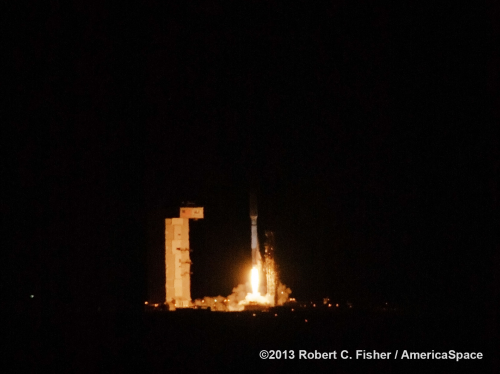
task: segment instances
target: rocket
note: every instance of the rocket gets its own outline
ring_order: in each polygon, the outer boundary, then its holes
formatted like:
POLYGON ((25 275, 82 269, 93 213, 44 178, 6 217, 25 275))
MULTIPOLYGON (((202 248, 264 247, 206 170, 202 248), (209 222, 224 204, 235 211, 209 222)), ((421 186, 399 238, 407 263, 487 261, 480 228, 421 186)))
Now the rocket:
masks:
POLYGON ((250 208, 251 230, 251 239, 252 261, 252 265, 257 266, 261 265, 261 257, 259 247, 257 231, 257 219, 258 215, 257 208, 257 202, 255 194, 251 193, 250 196, 250 208))

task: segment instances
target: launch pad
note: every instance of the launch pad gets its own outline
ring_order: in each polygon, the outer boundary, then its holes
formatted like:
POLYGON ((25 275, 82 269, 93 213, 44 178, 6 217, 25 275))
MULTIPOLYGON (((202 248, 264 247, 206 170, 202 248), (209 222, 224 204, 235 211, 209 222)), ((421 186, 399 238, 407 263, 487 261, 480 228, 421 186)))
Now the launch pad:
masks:
POLYGON ((244 306, 244 311, 266 311, 269 309, 269 305, 257 303, 258 302, 249 302, 248 304, 244 306))
POLYGON ((168 310, 175 310, 179 308, 209 308, 213 311, 263 311, 286 302, 291 291, 279 282, 274 255, 275 247, 274 231, 265 231, 266 239, 264 246, 265 250, 264 258, 262 258, 259 247, 257 224, 258 213, 257 208, 257 201, 255 195, 251 193, 249 210, 250 216, 252 268, 249 277, 251 288, 246 284, 241 284, 233 290, 233 294, 226 297, 219 296, 215 297, 206 297, 202 300, 191 300, 191 269, 189 233, 189 219, 204 219, 204 207, 181 207, 179 217, 165 219, 165 272, 166 276, 165 287, 166 293, 165 304, 168 305, 168 310))

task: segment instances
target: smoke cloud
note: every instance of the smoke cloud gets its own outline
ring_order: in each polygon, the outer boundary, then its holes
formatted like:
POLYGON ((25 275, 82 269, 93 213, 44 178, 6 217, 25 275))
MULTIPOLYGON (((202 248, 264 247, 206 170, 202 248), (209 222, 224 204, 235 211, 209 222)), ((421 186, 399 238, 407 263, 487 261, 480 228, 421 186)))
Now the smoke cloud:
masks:
MULTIPOLYGON (((211 297, 205 297, 202 299, 197 299, 193 301, 193 304, 198 307, 208 307, 213 311, 243 311, 248 304, 252 302, 265 305, 270 305, 272 300, 271 295, 267 295, 253 294, 251 291, 251 287, 249 283, 245 284, 241 284, 234 288, 232 294, 226 297, 221 296, 211 297)), ((282 305, 287 301, 289 296, 291 293, 291 289, 280 283, 278 286, 278 300, 277 305, 282 305)))
POLYGON ((277 305, 282 305, 287 301, 289 296, 291 293, 292 292, 290 288, 289 288, 285 285, 281 283, 278 284, 277 292, 278 296, 277 305))

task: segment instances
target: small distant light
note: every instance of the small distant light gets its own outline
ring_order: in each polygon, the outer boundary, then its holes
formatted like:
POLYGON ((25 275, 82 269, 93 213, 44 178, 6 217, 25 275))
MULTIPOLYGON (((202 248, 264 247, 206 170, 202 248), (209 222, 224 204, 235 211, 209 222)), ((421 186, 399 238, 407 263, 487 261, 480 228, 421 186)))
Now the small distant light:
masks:
POLYGON ((217 302, 216 298, 214 301, 217 302))
POLYGON ((204 300, 201 301, 204 302, 204 300))
POLYGON ((144 301, 146 302, 143 304, 148 305, 148 301, 144 301))
POLYGON ((331 307, 333 305, 329 304, 328 303, 328 307, 331 307))
POLYGON ((30 298, 34 298, 34 295, 32 294, 31 293, 30 298))
POLYGON ((293 312, 294 310, 292 307, 291 311, 293 312))
POLYGON ((313 304, 313 307, 316 307, 316 304, 313 304))
POLYGON ((275 314, 275 317, 279 315, 277 314, 275 314))
POLYGON ((337 302, 336 307, 339 307, 339 304, 337 302))
POLYGON ((280 293, 283 294, 283 291, 280 293))
POLYGON ((308 321, 306 318, 305 320, 306 324, 308 321))
POLYGON ((253 316, 255 317, 256 315, 254 312, 253 316))

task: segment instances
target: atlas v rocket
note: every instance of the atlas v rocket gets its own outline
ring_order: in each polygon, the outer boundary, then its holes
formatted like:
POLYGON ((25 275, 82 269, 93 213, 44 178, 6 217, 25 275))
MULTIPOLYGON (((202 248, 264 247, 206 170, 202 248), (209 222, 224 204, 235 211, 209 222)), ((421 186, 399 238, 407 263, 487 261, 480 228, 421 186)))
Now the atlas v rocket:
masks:
POLYGON ((259 247, 257 229, 257 219, 258 215, 257 206, 257 202, 255 194, 251 193, 250 196, 250 208, 251 230, 251 238, 252 260, 252 265, 260 267, 261 265, 261 257, 259 247))
POLYGON ((270 296, 270 304, 273 306, 277 304, 277 287, 279 283, 275 264, 274 253, 275 246, 274 233, 271 231, 266 231, 265 254, 265 263, 262 262, 259 246, 257 230, 257 219, 258 215, 257 208, 257 203, 255 195, 251 193, 250 198, 250 208, 251 230, 252 265, 257 268, 258 272, 265 275, 264 280, 266 284, 266 294, 270 296))

